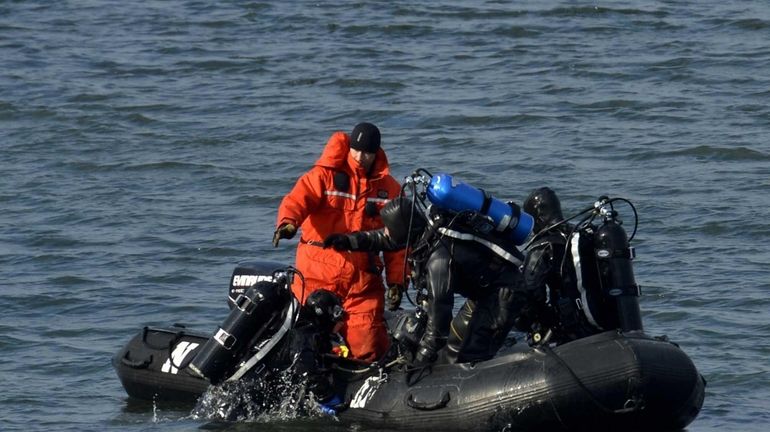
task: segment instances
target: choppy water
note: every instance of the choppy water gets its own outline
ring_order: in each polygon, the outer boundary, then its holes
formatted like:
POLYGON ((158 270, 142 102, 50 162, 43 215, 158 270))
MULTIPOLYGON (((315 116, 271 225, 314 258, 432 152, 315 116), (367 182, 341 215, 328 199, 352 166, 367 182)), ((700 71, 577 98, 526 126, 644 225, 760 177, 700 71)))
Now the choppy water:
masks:
MULTIPOLYGON (((523 200, 532 188, 547 184, 559 192, 566 209, 577 210, 604 193, 631 199, 640 211, 636 267, 646 327, 651 334, 667 334, 684 348, 709 381, 704 409, 688 431, 764 430, 770 421, 770 252, 770 74, 770 9, 765 1, 687 1, 539 2, 465 1, 314 2, 86 1, 0 1, 0 430, 133 430, 250 429, 249 425, 214 425, 188 417, 188 413, 129 403, 109 363, 112 355, 142 326, 180 322, 209 330, 226 315, 225 288, 234 263, 255 258, 292 261, 292 241, 275 250, 269 245, 277 205, 297 177, 313 163, 330 132, 367 120, 378 124, 396 176, 402 177, 418 167, 454 174, 505 199, 523 200)), ((260 429, 310 431, 318 424, 298 421, 259 425, 260 429)))

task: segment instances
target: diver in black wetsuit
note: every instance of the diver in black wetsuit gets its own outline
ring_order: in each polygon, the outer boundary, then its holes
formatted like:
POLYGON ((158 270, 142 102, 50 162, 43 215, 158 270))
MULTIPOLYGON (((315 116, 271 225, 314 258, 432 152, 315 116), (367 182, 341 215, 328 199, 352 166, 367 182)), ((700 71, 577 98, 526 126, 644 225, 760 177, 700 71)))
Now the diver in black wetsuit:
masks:
POLYGON ((518 329, 536 334, 538 340, 546 331, 551 330, 553 335, 552 342, 563 343, 600 332, 588 322, 581 310, 579 290, 571 253, 568 249, 570 236, 575 230, 574 225, 565 222, 560 201, 555 192, 546 186, 532 191, 523 204, 523 209, 535 218, 534 232, 535 236, 525 250, 524 278, 532 303, 526 307, 516 323, 518 329))
POLYGON ((288 341, 276 356, 274 365, 283 364, 285 368, 293 364, 296 377, 306 380, 307 390, 312 392, 317 402, 324 408, 332 409, 341 402, 335 392, 331 373, 324 368, 322 357, 324 353, 331 353, 334 341, 340 341, 336 335, 342 323, 344 312, 341 299, 334 293, 325 289, 318 289, 308 296, 305 303, 300 310, 298 319, 296 324, 289 334, 288 341))
POLYGON ((410 257, 415 275, 414 286, 427 288, 427 324, 413 361, 417 365, 431 364, 437 360, 439 350, 448 344, 447 361, 457 363, 484 360, 493 357, 502 345, 520 310, 527 302, 525 285, 519 269, 524 257, 513 244, 482 225, 489 222, 475 212, 456 213, 433 209, 427 219, 410 199, 401 197, 388 202, 381 212, 384 229, 346 234, 333 234, 325 239, 324 246, 342 250, 394 250, 408 245, 412 248, 410 257), (454 294, 462 295, 467 300, 457 317, 452 317, 454 294))

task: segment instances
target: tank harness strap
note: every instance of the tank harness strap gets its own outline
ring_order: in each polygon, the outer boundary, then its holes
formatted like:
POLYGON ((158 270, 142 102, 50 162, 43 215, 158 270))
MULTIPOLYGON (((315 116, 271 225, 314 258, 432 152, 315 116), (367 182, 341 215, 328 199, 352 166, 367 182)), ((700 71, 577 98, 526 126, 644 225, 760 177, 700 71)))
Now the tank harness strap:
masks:
POLYGON ((503 259, 519 267, 523 264, 521 260, 501 247, 487 240, 468 233, 464 233, 443 227, 438 228, 438 230, 442 235, 461 240, 474 241, 486 247, 503 259))
POLYGON ((511 207, 512 211, 511 219, 514 220, 518 221, 520 219, 521 215, 521 207, 515 203, 513 202, 508 202, 509 206, 511 207))
POLYGON ((481 207, 479 211, 480 213, 485 215, 487 214, 492 202, 492 196, 483 189, 479 188, 483 195, 483 201, 481 207))
POLYGON ((236 381, 263 359, 266 355, 270 353, 274 347, 286 334, 294 325, 298 316, 299 302, 294 297, 288 309, 282 326, 272 337, 269 342, 259 349, 259 351, 246 362, 230 377, 226 381, 231 382, 236 381))
POLYGON ((597 328, 602 329, 593 316, 588 305, 587 291, 583 283, 582 272, 582 265, 579 251, 580 233, 579 231, 574 233, 571 239, 571 252, 577 280, 575 281, 580 294, 580 300, 579 298, 578 308, 582 310, 585 316, 591 325, 597 328))

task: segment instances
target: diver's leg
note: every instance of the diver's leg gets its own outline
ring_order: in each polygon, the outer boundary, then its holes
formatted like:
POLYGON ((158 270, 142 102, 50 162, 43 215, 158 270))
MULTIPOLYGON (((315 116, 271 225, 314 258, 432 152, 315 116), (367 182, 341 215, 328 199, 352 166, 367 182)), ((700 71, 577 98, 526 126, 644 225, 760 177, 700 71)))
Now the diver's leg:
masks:
POLYGON ((517 318, 528 301, 528 297, 523 279, 517 269, 511 266, 502 271, 491 285, 487 295, 479 299, 477 306, 468 324, 465 340, 458 355, 457 362, 479 361, 491 358, 499 351, 513 327, 517 318))
POLYGON ((451 251, 445 247, 438 247, 431 254, 426 263, 426 270, 428 294, 428 301, 426 329, 418 348, 415 359, 416 363, 431 363, 437 359, 437 351, 446 345, 452 315, 453 303, 451 259, 451 251))
POLYGON ((447 345, 447 360, 451 363, 456 363, 458 360, 458 353, 462 350, 469 328, 469 324, 476 308, 476 302, 467 298, 450 325, 450 330, 447 345))

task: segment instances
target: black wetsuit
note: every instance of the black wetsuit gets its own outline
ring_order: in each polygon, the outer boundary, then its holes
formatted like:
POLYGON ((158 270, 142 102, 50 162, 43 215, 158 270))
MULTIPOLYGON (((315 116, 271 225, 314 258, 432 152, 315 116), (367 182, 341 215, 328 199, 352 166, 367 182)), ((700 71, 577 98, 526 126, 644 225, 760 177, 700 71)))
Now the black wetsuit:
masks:
MULTIPOLYGON (((472 240, 445 239, 446 245, 436 244, 428 259, 426 270, 426 286, 428 290, 428 320, 425 333, 421 341, 417 354, 430 362, 438 350, 447 344, 447 360, 460 363, 485 360, 493 357, 503 344, 522 308, 529 302, 517 264, 503 259, 485 246, 472 240), (454 293, 467 299, 453 320, 454 293)), ((524 258, 516 249, 507 251, 518 261, 524 258)))
POLYGON ((527 247, 524 268, 524 275, 528 292, 532 302, 523 313, 517 326, 529 329, 534 326, 554 331, 554 342, 566 342, 597 333, 597 329, 589 324, 581 310, 575 272, 570 251, 566 250, 568 236, 572 229, 572 225, 564 225, 558 229, 554 229, 540 236, 527 247))
MULTIPOLYGON (((464 362, 485 360, 493 357, 502 345, 506 336, 513 327, 516 316, 528 301, 524 282, 519 269, 524 257, 513 244, 494 234, 481 233, 462 218, 445 215, 432 218, 432 225, 425 228, 415 243, 410 257, 418 279, 412 282, 418 286, 424 286, 428 293, 426 330, 420 341, 416 356, 417 363, 429 363, 435 361, 439 350, 448 344, 447 357, 448 362, 464 362), (454 294, 465 297, 466 301, 457 317, 453 318, 454 294)), ((401 244, 396 244, 380 230, 350 234, 354 250, 388 250, 402 248, 401 244)))
POLYGON ((291 329, 281 347, 272 359, 271 366, 281 370, 293 366, 294 375, 300 380, 305 382, 307 390, 311 391, 317 400, 322 403, 334 396, 332 376, 323 366, 323 353, 330 353, 332 348, 331 335, 327 332, 321 331, 311 323, 300 318, 294 328, 291 329))

